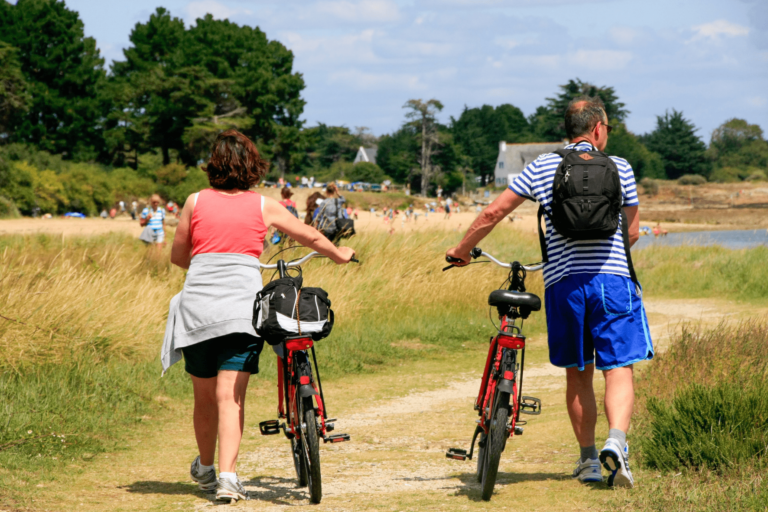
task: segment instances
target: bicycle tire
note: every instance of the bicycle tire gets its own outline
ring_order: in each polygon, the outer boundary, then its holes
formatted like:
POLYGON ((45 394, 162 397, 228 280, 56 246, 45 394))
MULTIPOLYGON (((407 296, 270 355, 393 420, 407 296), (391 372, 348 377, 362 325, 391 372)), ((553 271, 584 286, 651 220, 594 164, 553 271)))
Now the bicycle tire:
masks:
POLYGON ((509 416, 509 401, 510 397, 508 393, 499 393, 497 398, 498 402, 494 416, 490 426, 488 438, 486 444, 486 462, 482 482, 482 500, 489 501, 492 495, 497 476, 501 453, 504 449, 508 435, 507 427, 507 420, 509 416))
POLYGON ((308 483, 306 465, 304 461, 304 451, 301 440, 294 437, 291 440, 291 451, 299 487, 306 487, 308 483))
POLYGON ((320 503, 322 496, 322 488, 319 449, 319 442, 315 412, 311 398, 305 398, 305 405, 303 414, 306 427, 303 438, 306 457, 305 459, 308 463, 308 470, 307 472, 310 495, 310 502, 316 504, 320 503))
POLYGON ((485 443, 486 437, 487 437, 485 433, 481 433, 478 442, 477 469, 477 482, 482 484, 485 466, 485 462, 484 457, 486 452, 484 448, 480 446, 480 443, 485 443))

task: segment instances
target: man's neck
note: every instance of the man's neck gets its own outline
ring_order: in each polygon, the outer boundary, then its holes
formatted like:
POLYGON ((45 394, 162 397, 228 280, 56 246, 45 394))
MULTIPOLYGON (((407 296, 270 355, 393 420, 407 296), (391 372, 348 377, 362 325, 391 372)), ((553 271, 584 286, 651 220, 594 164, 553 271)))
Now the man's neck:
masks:
POLYGON ((580 143, 585 143, 585 142, 590 144, 595 148, 597 147, 594 141, 590 138, 581 136, 582 137, 576 137, 571 143, 572 145, 576 145, 580 143))

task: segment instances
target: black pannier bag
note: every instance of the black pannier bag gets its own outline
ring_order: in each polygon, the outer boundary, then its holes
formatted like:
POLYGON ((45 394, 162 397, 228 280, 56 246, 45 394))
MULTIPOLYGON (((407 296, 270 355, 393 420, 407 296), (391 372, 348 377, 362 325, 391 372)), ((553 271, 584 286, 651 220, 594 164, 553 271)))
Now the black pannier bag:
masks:
POLYGON ((354 220, 347 218, 338 218, 335 222, 336 231, 335 236, 339 238, 348 238, 355 235, 354 220))
POLYGON ((277 345, 287 338, 306 334, 316 341, 327 337, 331 332, 334 321, 334 316, 327 293, 322 288, 302 288, 303 282, 302 277, 287 277, 271 281, 257 294, 253 309, 253 325, 256 333, 271 345, 277 345))
POLYGON ((555 173, 552 190, 551 214, 540 205, 538 215, 538 227, 543 261, 548 262, 545 237, 541 227, 541 217, 545 214, 549 218, 555 231, 564 237, 575 240, 587 240, 610 239, 615 234, 620 222, 629 272, 633 282, 637 281, 631 258, 626 216, 622 214, 622 193, 619 172, 616 163, 606 154, 593 148, 590 152, 573 149, 561 149, 554 152, 563 158, 555 173))

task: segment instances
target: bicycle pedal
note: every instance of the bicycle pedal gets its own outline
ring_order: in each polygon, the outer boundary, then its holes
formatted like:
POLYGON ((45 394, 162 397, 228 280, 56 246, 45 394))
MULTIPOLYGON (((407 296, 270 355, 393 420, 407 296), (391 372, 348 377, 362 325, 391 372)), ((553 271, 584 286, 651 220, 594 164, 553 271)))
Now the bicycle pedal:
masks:
POLYGON ((348 441, 350 440, 350 436, 351 435, 342 433, 343 434, 336 434, 324 437, 323 439, 325 444, 326 442, 335 443, 348 441))
POLYGON ((514 434, 518 436, 524 435, 523 434, 524 430, 523 428, 519 426, 515 426, 514 430, 514 434))
POLYGON ((541 400, 537 398, 528 396, 523 396, 520 405, 520 413, 533 415, 537 415, 541 414, 541 400))
POLYGON ((282 427, 278 420, 268 420, 259 423, 259 427, 261 435, 274 435, 279 434, 282 427))
POLYGON ((468 459, 468 454, 466 450, 462 449, 454 448, 450 448, 446 453, 446 458, 464 461, 468 459))

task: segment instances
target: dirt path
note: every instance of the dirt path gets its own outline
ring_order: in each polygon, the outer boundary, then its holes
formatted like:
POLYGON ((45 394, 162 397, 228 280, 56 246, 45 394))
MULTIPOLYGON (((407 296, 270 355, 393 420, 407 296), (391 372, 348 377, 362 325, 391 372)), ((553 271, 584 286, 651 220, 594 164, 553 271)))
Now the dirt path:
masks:
MULTIPOLYGON (((444 458, 448 447, 468 447, 476 417, 472 407, 485 354, 480 349, 428 360, 420 356, 372 375, 355 375, 325 385, 331 415, 338 418, 337 431, 351 434, 352 442, 321 446, 324 499, 313 511, 395 510, 519 510, 523 502, 526 510, 585 510, 600 507, 617 498, 616 492, 601 484, 582 486, 568 478, 578 454, 564 403, 564 372, 546 363, 546 338, 540 335, 530 339, 524 392, 543 399, 543 415, 529 418, 524 435, 513 438, 502 457, 496 491, 490 505, 481 501, 474 461, 460 462, 444 458)), ((60 482, 45 484, 34 491, 35 502, 27 502, 33 510, 205 510, 218 506, 188 480, 187 467, 196 454, 191 423, 191 403, 169 404, 175 411, 160 419, 144 418, 139 434, 130 440, 122 451, 104 455, 82 468, 73 463, 60 482)), ((236 505, 245 510, 282 511, 309 504, 306 489, 297 488, 287 440, 282 436, 263 437, 258 434, 257 422, 274 417, 276 394, 273 383, 255 379, 249 389, 246 425, 238 471, 253 499, 236 505)), ((767 312, 723 301, 646 300, 652 329, 657 339, 676 327, 681 319, 716 321, 726 316, 736 317, 767 312)), ((657 476, 636 468, 639 485, 635 492, 642 492, 642 481, 657 476)), ((597 429, 603 436, 608 428, 601 412, 597 429)), ((602 379, 595 380, 600 395, 602 379)))

